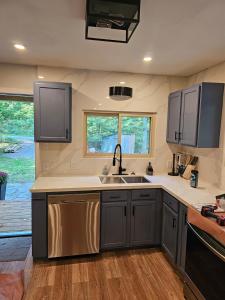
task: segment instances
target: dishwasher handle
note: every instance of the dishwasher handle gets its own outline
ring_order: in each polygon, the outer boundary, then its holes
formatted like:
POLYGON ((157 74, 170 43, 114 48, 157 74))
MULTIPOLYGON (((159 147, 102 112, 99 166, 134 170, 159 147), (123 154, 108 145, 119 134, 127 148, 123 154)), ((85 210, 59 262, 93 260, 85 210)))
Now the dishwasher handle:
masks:
POLYGON ((56 195, 49 195, 48 198, 48 203, 49 205, 60 204, 84 204, 91 203, 89 202, 95 203, 100 201, 100 194, 98 193, 87 193, 85 194, 74 194, 56 195))

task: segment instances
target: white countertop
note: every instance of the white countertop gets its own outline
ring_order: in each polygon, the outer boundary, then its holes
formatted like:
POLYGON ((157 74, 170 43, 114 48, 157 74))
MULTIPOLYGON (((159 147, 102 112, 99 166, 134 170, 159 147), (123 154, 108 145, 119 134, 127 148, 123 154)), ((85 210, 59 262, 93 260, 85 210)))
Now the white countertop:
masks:
POLYGON ((75 176, 53 177, 39 177, 35 182, 30 191, 33 193, 48 192, 58 192, 81 191, 107 190, 130 189, 157 188, 161 188, 168 192, 182 202, 187 205, 195 206, 195 207, 199 204, 215 204, 215 195, 221 194, 225 192, 217 188, 206 183, 199 181, 199 188, 194 188, 190 187, 189 181, 184 179, 180 177, 172 177, 167 175, 145 176, 145 177, 149 179, 152 183, 132 184, 102 184, 98 176, 75 176))

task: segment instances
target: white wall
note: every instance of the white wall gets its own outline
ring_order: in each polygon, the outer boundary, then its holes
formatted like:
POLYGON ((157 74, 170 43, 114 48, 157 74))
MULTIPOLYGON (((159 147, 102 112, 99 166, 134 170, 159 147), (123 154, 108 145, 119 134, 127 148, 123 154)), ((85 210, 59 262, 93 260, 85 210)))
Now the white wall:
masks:
MULTIPOLYGON (((105 164, 111 166, 112 158, 85 158, 83 154, 83 110, 102 110, 131 112, 152 112, 157 113, 156 118, 155 140, 154 147, 154 156, 150 158, 153 164, 154 170, 158 173, 167 171, 167 162, 171 159, 173 147, 166 144, 165 138, 166 134, 167 104, 168 94, 172 91, 183 88, 187 82, 187 78, 177 77, 146 75, 138 74, 94 71, 71 69, 66 68, 36 67, 0 64, 0 92, 16 92, 27 93, 32 92, 32 82, 38 79, 38 75, 44 76, 46 81, 72 82, 73 88, 73 140, 71 144, 52 144, 44 143, 36 145, 36 166, 38 175, 61 175, 100 174, 105 164), (106 99, 109 86, 118 84, 121 81, 125 81, 127 85, 133 88, 134 95, 132 100, 121 102, 106 99)), ((141 159, 129 159, 124 158, 124 165, 129 171, 144 172, 146 168, 149 158, 141 159)))

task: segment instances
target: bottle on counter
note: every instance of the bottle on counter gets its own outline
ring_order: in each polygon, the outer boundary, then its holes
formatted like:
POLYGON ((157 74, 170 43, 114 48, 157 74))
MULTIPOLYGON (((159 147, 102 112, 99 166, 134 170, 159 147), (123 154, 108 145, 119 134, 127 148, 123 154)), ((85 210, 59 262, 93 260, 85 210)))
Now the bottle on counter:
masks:
POLYGON ((149 162, 149 164, 147 168, 146 169, 146 174, 152 176, 154 171, 153 172, 153 168, 151 162, 149 162))
POLYGON ((196 188, 198 187, 198 173, 200 173, 196 170, 192 170, 191 172, 190 185, 191 187, 196 188))
POLYGON ((107 165, 105 165, 102 171, 102 175, 108 175, 109 173, 109 169, 108 169, 107 165))

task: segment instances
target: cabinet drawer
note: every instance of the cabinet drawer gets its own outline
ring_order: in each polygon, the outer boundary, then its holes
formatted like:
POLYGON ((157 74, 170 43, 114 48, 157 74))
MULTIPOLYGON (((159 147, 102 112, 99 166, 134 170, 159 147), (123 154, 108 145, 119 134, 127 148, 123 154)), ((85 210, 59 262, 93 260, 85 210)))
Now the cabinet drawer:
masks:
POLYGON ((103 191, 102 194, 102 202, 106 202, 123 201, 127 201, 128 199, 128 191, 123 191, 120 190, 116 191, 103 191))
POLYGON ((157 190, 155 189, 143 189, 139 190, 133 190, 132 193, 132 200, 138 200, 151 199, 155 199, 156 197, 157 190))
POLYGON ((164 203, 165 203, 172 209, 176 212, 178 212, 179 205, 178 200, 177 200, 172 196, 169 194, 170 193, 164 192, 163 199, 164 203))

